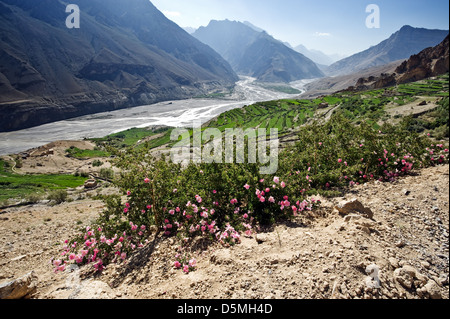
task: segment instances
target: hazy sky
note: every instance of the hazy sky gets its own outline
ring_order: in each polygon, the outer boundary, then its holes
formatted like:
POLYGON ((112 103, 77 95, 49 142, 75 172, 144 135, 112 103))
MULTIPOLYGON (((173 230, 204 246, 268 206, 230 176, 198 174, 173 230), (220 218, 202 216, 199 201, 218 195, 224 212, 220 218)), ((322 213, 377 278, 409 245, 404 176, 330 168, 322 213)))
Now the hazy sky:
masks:
POLYGON ((169 18, 182 27, 193 27, 206 26, 210 20, 228 20, 247 21, 265 30, 277 39, 289 42, 293 47, 303 43, 307 48, 320 50, 328 54, 338 53, 348 55, 362 51, 384 40, 405 25, 435 29, 449 30, 449 0, 443 0, 272 0, 149 0, 169 18), (366 13, 366 7, 370 4, 376 4, 380 10, 380 28, 366 28, 366 20, 370 13, 366 13))

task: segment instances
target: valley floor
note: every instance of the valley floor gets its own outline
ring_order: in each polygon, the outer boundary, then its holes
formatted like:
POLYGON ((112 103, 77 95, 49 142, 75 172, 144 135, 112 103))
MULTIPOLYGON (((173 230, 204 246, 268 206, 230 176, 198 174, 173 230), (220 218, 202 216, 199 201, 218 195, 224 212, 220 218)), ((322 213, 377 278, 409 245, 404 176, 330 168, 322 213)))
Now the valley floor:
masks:
POLYGON ((242 237, 242 243, 231 248, 217 246, 204 246, 200 241, 193 252, 197 260, 198 270, 187 274, 173 268, 177 245, 176 241, 155 234, 150 243, 129 260, 128 265, 109 265, 101 276, 93 276, 89 268, 83 268, 80 272, 55 274, 49 260, 60 252, 62 241, 76 234, 76 230, 93 222, 103 207, 103 202, 89 199, 79 200, 54 206, 39 205, 11 208, 0 211, 0 282, 11 281, 33 271, 37 279, 37 290, 33 297, 39 299, 94 299, 98 298, 119 299, 232 299, 248 298, 267 299, 402 298, 449 298, 449 165, 424 169, 390 184, 375 182, 354 187, 344 198, 324 199, 321 209, 290 223, 279 224, 250 238, 242 237), (340 202, 355 198, 374 212, 373 220, 354 215, 343 218, 333 207, 340 202), (373 288, 374 282, 365 271, 371 265, 379 270, 380 288, 373 288))

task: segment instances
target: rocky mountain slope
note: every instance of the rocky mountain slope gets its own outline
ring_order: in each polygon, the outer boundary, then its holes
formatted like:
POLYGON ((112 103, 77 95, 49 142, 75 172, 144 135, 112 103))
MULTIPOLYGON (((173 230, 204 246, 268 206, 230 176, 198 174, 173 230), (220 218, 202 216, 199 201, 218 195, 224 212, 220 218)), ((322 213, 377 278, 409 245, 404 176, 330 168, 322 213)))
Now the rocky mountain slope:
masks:
POLYGON ((435 46, 441 42, 448 34, 448 30, 432 30, 420 28, 414 28, 410 26, 404 26, 390 37, 386 40, 373 47, 332 64, 329 68, 326 69, 326 74, 330 76, 334 76, 354 73, 360 70, 382 65, 395 61, 404 59, 408 59, 411 55, 416 54, 426 48, 435 46))
POLYGON ((199 28, 193 35, 201 41, 209 45, 225 58, 237 73, 244 75, 255 77, 262 82, 288 82, 305 79, 321 77, 324 75, 314 62, 275 39, 264 31, 259 32, 254 28, 240 22, 227 20, 223 21, 211 21, 208 26, 199 28))
POLYGON ((348 89, 353 90, 360 90, 375 89, 422 80, 434 76, 444 74, 449 72, 449 35, 439 45, 432 47, 426 49, 417 54, 413 55, 407 60, 403 62, 392 72, 386 73, 382 73, 379 75, 373 75, 366 77, 359 78, 355 85, 353 85, 348 89))
POLYGON ((65 24, 67 16, 65 2, 58 0, 0 0, 0 7, 0 108, 2 115, 0 122, 0 131, 14 130, 91 113, 153 103, 163 100, 179 99, 229 88, 239 79, 226 61, 211 48, 197 40, 168 19, 147 0, 110 0, 107 6, 101 0, 81 0, 73 1, 80 7, 80 29, 68 29, 65 24))

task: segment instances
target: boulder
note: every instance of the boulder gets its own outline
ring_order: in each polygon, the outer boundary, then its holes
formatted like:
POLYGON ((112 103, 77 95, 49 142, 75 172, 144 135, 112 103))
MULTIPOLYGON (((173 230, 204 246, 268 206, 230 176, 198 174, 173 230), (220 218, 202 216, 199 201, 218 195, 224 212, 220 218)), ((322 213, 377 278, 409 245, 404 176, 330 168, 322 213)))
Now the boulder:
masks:
POLYGON ((36 292, 37 286, 37 277, 34 271, 33 271, 19 278, 12 281, 7 282, 0 284, 0 299, 16 299, 29 298, 36 292))
POLYGON ((336 206, 335 207, 335 208, 339 213, 340 214, 344 216, 357 213, 362 215, 367 218, 372 219, 373 219, 374 214, 371 210, 371 209, 367 208, 359 201, 355 199, 352 200, 343 202, 336 206))

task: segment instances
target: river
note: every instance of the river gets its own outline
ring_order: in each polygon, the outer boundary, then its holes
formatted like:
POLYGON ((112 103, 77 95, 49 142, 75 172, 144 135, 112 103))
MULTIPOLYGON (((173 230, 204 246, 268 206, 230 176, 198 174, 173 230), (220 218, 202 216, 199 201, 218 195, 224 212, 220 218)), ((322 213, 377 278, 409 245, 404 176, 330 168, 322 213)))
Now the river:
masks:
MULTIPOLYGON (((203 123, 217 116, 226 111, 263 101, 291 98, 299 95, 288 94, 265 89, 255 84, 253 78, 247 77, 241 77, 235 88, 231 97, 224 99, 192 99, 164 102, 108 112, 99 113, 51 123, 17 131, 0 133, 0 155, 14 154, 47 144, 54 141, 63 140, 80 140, 86 138, 98 138, 135 127, 145 127, 159 125, 163 125, 175 127, 192 127, 194 121, 199 121, 203 123)), ((302 80, 289 84, 293 87, 304 92, 304 86, 311 80, 302 80)))

